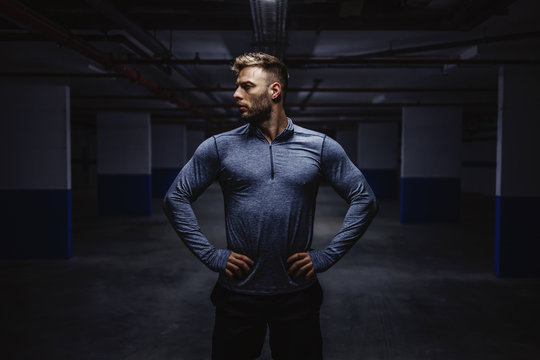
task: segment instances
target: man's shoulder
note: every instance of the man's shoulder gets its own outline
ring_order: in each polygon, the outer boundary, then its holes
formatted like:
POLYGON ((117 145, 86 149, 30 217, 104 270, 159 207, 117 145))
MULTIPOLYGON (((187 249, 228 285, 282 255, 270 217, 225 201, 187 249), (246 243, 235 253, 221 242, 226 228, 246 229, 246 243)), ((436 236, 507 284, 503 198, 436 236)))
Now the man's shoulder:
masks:
POLYGON ((238 136, 245 136, 249 131, 249 124, 245 124, 243 125, 238 127, 231 130, 216 134, 214 137, 217 140, 237 137, 238 136))
POLYGON ((312 130, 299 126, 295 124, 294 127, 294 134, 297 135, 316 138, 323 140, 326 135, 322 133, 312 130))

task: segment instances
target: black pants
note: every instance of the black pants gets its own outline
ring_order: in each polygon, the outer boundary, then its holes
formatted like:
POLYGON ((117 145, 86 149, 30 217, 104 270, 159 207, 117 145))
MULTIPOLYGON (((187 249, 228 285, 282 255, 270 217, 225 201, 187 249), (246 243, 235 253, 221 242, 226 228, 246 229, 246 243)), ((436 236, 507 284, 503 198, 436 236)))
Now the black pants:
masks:
POLYGON ((266 335, 266 329, 269 328, 269 340, 273 359, 280 360, 287 359, 318 360, 322 359, 322 339, 320 325, 319 311, 323 297, 321 285, 318 282, 306 289, 293 293, 273 295, 248 295, 230 291, 218 284, 214 287, 211 297, 212 302, 216 307, 216 313, 213 337, 212 360, 228 359, 249 360, 255 359, 260 356, 266 335))

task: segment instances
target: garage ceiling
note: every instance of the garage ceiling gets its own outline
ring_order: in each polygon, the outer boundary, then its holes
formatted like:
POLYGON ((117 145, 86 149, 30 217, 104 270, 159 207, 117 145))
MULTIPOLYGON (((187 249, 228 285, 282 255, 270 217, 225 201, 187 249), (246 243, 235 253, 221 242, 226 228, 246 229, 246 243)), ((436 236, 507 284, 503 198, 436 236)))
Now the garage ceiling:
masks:
POLYGON ((287 113, 298 122, 315 127, 343 127, 362 121, 400 121, 401 106, 436 105, 463 105, 466 123, 493 131, 497 107, 497 75, 500 64, 540 64, 540 26, 538 19, 540 6, 536 0, 346 0, 260 0, 144 1, 140 0, 34 1, 0 0, 0 48, 2 52, 0 78, 1 82, 57 83, 69 85, 72 91, 72 121, 95 122, 95 112, 102 110, 138 110, 151 112, 154 122, 183 123, 215 131, 239 125, 238 117, 232 97, 235 74, 229 70, 233 58, 246 51, 264 47, 280 55, 291 68, 290 91, 287 98, 287 113))

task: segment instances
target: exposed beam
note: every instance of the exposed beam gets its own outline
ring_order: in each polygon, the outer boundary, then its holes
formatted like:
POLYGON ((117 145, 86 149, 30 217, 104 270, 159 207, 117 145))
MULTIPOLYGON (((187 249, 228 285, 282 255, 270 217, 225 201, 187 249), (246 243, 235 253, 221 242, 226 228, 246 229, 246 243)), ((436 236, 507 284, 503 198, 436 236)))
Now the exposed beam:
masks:
MULTIPOLYGON (((404 88, 357 88, 323 88, 317 87, 316 89, 312 88, 299 88, 289 87, 286 92, 308 92, 315 91, 313 92, 347 93, 375 93, 398 92, 396 93, 405 92, 430 92, 428 93, 437 92, 460 92, 458 93, 467 92, 496 92, 498 88, 421 88, 404 88)), ((203 90, 199 88, 180 87, 178 88, 169 88, 169 90, 187 92, 205 91, 226 92, 234 92, 236 88, 211 87, 207 87, 203 90)))
POLYGON ((190 111, 197 116, 202 117, 210 121, 214 121, 199 110, 186 101, 177 97, 175 93, 162 87, 138 71, 123 64, 119 64, 113 61, 111 56, 77 37, 71 32, 60 25, 34 11, 26 5, 14 0, 2 0, 0 3, 0 9, 3 13, 12 18, 22 25, 40 33, 42 35, 64 47, 70 48, 76 51, 90 59, 97 62, 107 69, 110 69, 144 87, 171 102, 182 106, 190 111))
MULTIPOLYGON (((434 59, 418 58, 358 58, 339 57, 335 58, 315 58, 301 59, 297 58, 284 60, 288 67, 293 68, 303 67, 307 65, 319 66, 334 65, 355 65, 359 66, 366 65, 383 66, 430 65, 506 65, 529 65, 540 64, 540 59, 536 58, 526 59, 505 59, 501 58, 483 59, 462 59, 452 58, 446 59, 438 58, 434 59)), ((229 66, 233 63, 233 59, 209 59, 205 60, 201 59, 116 59, 115 64, 133 65, 131 64, 144 65, 169 64, 200 65, 224 65, 229 66)))
POLYGON ((314 82, 313 86, 308 92, 308 93, 302 101, 301 105, 301 109, 304 110, 310 100, 322 81, 322 79, 315 79, 314 82))
POLYGON ((439 43, 427 45, 378 51, 355 56, 350 56, 349 59, 356 59, 372 57, 383 57, 432 51, 462 47, 510 41, 522 40, 540 38, 540 31, 529 32, 515 33, 503 35, 477 38, 466 40, 439 43))
MULTIPOLYGON (((319 92, 353 93, 355 92, 362 93, 413 92, 419 93, 420 92, 431 93, 435 92, 442 93, 458 92, 456 93, 479 92, 495 92, 498 90, 494 88, 353 88, 302 88, 294 88, 292 89, 288 89, 288 92, 310 92, 308 93, 319 92)), ((119 95, 80 95, 78 96, 73 96, 73 99, 98 100, 159 100, 162 98, 155 96, 141 96, 119 95)), ((235 89, 213 88, 206 88, 207 91, 220 91, 233 93, 235 89)), ((169 90, 180 91, 203 91, 196 88, 177 88, 169 90)), ((196 107, 220 107, 218 106, 201 104, 196 107)), ((301 107, 311 107, 312 105, 302 102, 301 107)), ((225 106, 234 107, 235 105, 230 103, 225 106)), ((284 104, 287 106, 294 106, 292 105, 284 104)), ((2 77, 2 73, 0 73, 0 77, 2 77)), ((340 104, 334 105, 339 106, 340 104)))
MULTIPOLYGON (((406 102, 384 103, 365 103, 355 102, 353 103, 312 103, 306 104, 302 103, 294 104, 289 104, 285 103, 285 108, 297 108, 301 109, 310 108, 332 108, 355 107, 361 107, 378 108, 391 107, 414 106, 432 106, 436 107, 453 106, 468 106, 491 107, 496 107, 498 103, 482 102, 439 102, 435 103, 425 102, 406 102)), ((211 104, 198 104, 197 106, 201 108, 215 108, 218 106, 211 104)), ((238 105, 232 103, 227 106, 235 107, 238 105)))
POLYGON ((45 78, 110 78, 118 78, 122 76, 117 73, 102 73, 104 74, 96 73, 52 73, 30 72, 0 72, 0 77, 14 77, 45 78))
MULTIPOLYGON (((154 56, 162 58, 173 58, 172 49, 167 49, 159 40, 152 36, 144 29, 124 15, 114 4, 107 0, 86 0, 86 2, 90 4, 110 20, 124 29, 138 41, 153 52, 154 56)), ((179 64, 166 64, 171 66, 175 71, 182 76, 194 86, 199 86, 200 84, 194 71, 179 64)), ((212 101, 217 104, 223 103, 209 91, 204 94, 212 101)))
MULTIPOLYGON (((496 109, 498 103, 460 102, 436 103, 423 102, 410 103, 404 102, 402 103, 321 103, 314 103, 306 106, 306 109, 311 108, 355 108, 378 109, 392 108, 399 109, 402 107, 417 107, 421 106, 438 107, 456 106, 482 108, 491 108, 496 109)), ((166 108, 143 106, 139 107, 111 106, 100 106, 96 107, 90 106, 76 106, 73 108, 80 110, 93 110, 102 111, 113 110, 126 111, 130 110, 135 111, 160 112, 172 112, 185 111, 184 109, 166 108)), ((222 106, 211 104, 198 104, 197 107, 210 109, 215 108, 219 108, 222 106)), ((294 109, 301 109, 302 104, 285 104, 285 108, 289 110, 294 109)), ((342 111, 327 114, 336 117, 341 115, 342 111)), ((292 110, 297 114, 303 116, 301 111, 292 110)), ((236 107, 236 104, 227 104, 231 108, 236 107)), ((217 117, 218 113, 211 116, 217 117)), ((326 115, 318 113, 317 115, 326 115)), ((238 116, 236 113, 232 116, 238 116)))

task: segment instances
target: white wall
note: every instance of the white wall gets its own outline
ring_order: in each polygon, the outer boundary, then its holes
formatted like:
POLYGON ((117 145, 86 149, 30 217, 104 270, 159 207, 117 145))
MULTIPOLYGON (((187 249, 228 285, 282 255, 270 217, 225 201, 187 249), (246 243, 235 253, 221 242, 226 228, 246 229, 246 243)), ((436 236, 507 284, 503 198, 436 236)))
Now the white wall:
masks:
POLYGON ((98 152, 97 160, 98 174, 151 174, 151 142, 150 115, 147 113, 135 112, 98 112, 97 117, 97 130, 98 152))
POLYGON ((399 151, 398 142, 399 144, 398 124, 394 122, 378 123, 362 123, 358 124, 358 148, 357 163, 359 168, 364 169, 397 169, 399 164, 399 151))
POLYGON ((522 66, 505 66, 500 68, 499 81, 498 141, 497 146, 496 194, 500 195, 517 197, 524 196, 540 196, 540 143, 539 139, 540 129, 540 108, 538 94, 540 94, 540 66, 536 65, 522 66))
POLYGON ((0 125, 0 168, 2 172, 0 179, 0 189, 71 189, 70 117, 70 90, 69 86, 53 85, 36 85, 2 84, 0 88, 0 105, 2 110, 0 125))
POLYGON ((401 177, 440 178, 453 178, 460 177, 461 167, 462 114, 461 107, 403 107, 401 177))
POLYGON ((178 168, 183 166, 186 161, 187 144, 186 137, 186 130, 185 125, 154 124, 152 127, 152 166, 155 168, 178 168))
POLYGON ((205 132, 202 130, 187 130, 186 136, 187 138, 187 152, 186 161, 189 161, 193 154, 197 148, 205 139, 205 132))

